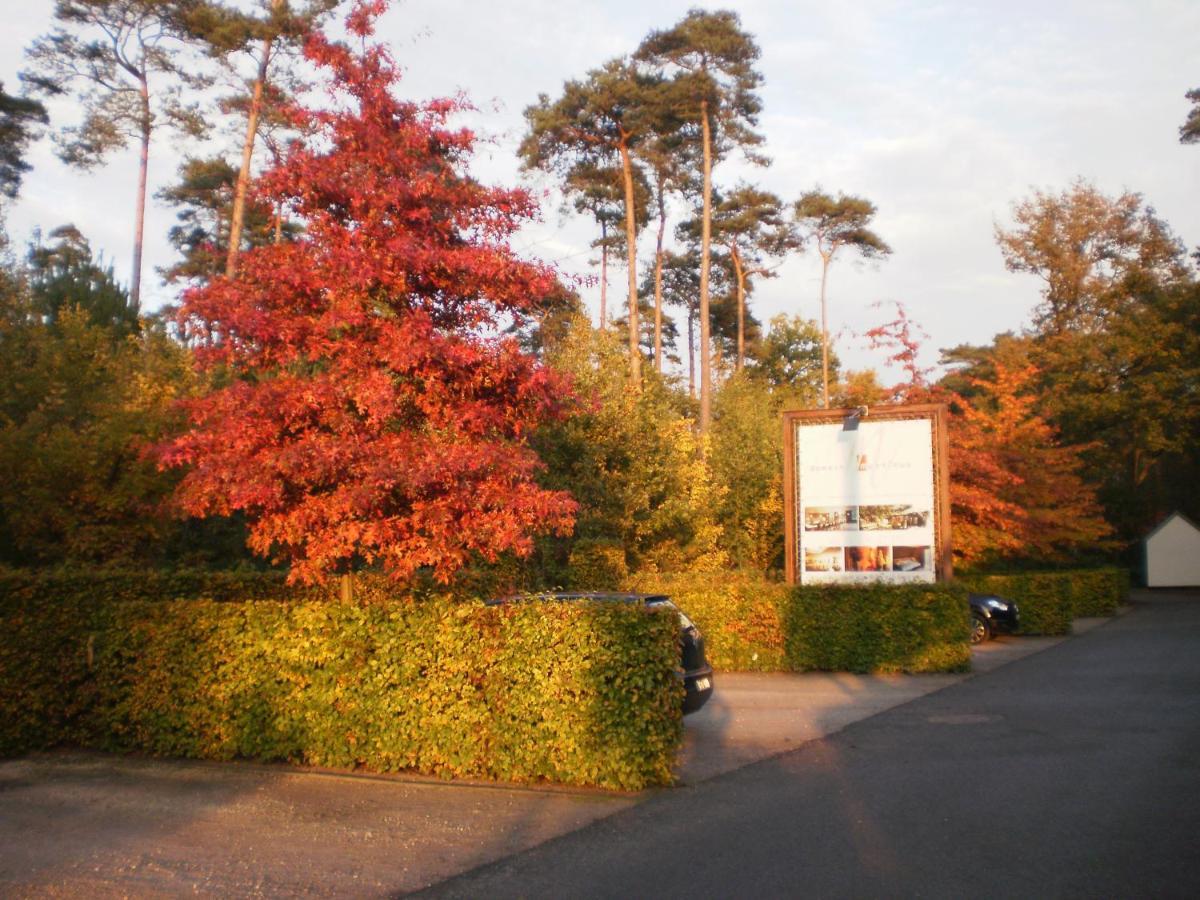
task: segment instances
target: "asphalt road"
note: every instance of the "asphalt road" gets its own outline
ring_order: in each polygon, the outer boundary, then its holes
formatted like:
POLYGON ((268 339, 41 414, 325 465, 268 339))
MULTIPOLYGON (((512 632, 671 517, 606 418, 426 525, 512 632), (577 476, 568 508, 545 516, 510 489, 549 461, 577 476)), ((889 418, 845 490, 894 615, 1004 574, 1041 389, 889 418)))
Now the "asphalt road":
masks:
POLYGON ((1200 593, 1158 596, 1111 623, 1056 647, 850 726, 832 737, 697 785, 668 792, 546 844, 435 886, 429 896, 544 897, 1195 897, 1200 896, 1200 593))

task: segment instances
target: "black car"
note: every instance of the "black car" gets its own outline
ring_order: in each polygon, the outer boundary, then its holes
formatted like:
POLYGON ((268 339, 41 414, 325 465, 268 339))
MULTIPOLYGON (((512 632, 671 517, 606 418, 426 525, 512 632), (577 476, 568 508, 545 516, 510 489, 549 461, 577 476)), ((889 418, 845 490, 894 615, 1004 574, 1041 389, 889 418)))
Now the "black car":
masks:
POLYGON ((700 710, 713 694, 713 670, 706 660, 703 638, 697 626, 666 595, 608 592, 549 592, 530 595, 517 595, 489 601, 489 605, 532 600, 610 602, 640 604, 649 609, 667 608, 674 611, 679 617, 681 638, 681 665, 678 671, 686 692, 683 707, 684 715, 700 710))
POLYGON ((1011 601, 993 594, 969 593, 969 599, 972 625, 970 639, 971 644, 980 644, 990 639, 997 633, 1015 633, 1019 627, 1019 611, 1017 605, 1011 601))

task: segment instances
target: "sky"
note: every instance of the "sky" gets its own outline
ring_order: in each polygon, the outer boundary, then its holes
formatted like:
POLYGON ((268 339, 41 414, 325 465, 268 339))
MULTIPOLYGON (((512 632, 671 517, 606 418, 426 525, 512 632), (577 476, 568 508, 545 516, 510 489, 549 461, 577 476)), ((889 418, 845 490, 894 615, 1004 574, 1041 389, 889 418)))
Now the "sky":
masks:
MULTIPOLYGON (((790 202, 812 187, 864 196, 878 206, 875 229, 894 249, 891 258, 877 265, 836 258, 828 287, 830 326, 842 362, 851 368, 881 367, 880 353, 867 347, 861 333, 892 316, 890 303, 900 302, 927 334, 923 362, 935 365, 940 348, 989 342, 997 333, 1024 329, 1040 295, 1037 277, 1006 272, 994 232, 1011 222, 1011 206, 1037 190, 1059 192, 1081 177, 1111 196, 1127 191, 1139 192, 1190 248, 1200 245, 1200 146, 1178 144, 1178 130, 1189 110, 1184 92, 1200 85, 1200 4, 1192 0, 1039 0, 920 2, 862 0, 852 3, 758 0, 737 3, 653 2, 560 3, 549 0, 410 0, 394 3, 377 30, 406 72, 400 91, 414 99, 464 92, 478 108, 466 121, 482 138, 472 172, 501 186, 523 183, 544 196, 542 220, 520 231, 513 246, 572 275, 592 274, 594 224, 565 212, 550 180, 520 172, 515 150, 524 132, 523 110, 543 92, 556 97, 565 82, 635 48, 650 30, 670 27, 693 6, 734 9, 761 48, 763 113, 758 124, 771 165, 761 169, 732 157, 713 172, 718 188, 746 179, 790 202)), ((32 149, 21 200, 7 212, 7 229, 16 247, 64 222, 75 223, 127 281, 131 256, 136 159, 130 151, 87 175, 58 162, 48 140, 32 149)), ((819 316, 820 257, 811 252, 791 257, 755 288, 751 311, 763 323, 778 314, 819 316)), ((13 92, 26 45, 50 28, 53 3, 2 1, 5 26, 0 37, 0 80, 13 92)), ((165 236, 175 213, 153 200, 148 208, 144 306, 152 310, 175 297, 154 272, 174 258, 165 236)), ((151 192, 170 182, 184 153, 199 152, 163 139, 152 148, 151 192)), ((609 308, 624 300, 624 270, 610 270, 609 308)), ((79 110, 64 102, 51 109, 55 126, 74 122, 79 110)), ((582 290, 593 316, 598 312, 598 286, 582 290)), ((654 252, 649 230, 639 246, 642 260, 654 252)), ((225 145, 235 148, 240 135, 229 133, 225 145)))

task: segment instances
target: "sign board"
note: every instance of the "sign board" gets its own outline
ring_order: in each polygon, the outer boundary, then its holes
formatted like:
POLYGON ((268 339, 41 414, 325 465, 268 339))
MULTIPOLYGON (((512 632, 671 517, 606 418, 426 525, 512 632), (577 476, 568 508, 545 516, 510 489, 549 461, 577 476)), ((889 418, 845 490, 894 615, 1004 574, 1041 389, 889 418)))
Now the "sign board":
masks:
POLYGON ((868 410, 809 410, 784 412, 786 541, 788 582, 793 583, 933 582, 951 575, 949 500, 945 409, 942 405, 879 406, 868 410))

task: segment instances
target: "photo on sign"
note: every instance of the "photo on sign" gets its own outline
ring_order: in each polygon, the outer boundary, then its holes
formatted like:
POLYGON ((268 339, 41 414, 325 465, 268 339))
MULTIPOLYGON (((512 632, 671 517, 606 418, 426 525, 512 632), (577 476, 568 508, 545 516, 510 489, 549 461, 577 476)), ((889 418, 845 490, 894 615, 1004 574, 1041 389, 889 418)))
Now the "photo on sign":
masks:
POLYGON ((845 572, 886 572, 891 570, 891 547, 845 547, 845 572))
POLYGON ((849 531, 858 530, 858 508, 853 506, 814 506, 806 508, 804 516, 804 531, 849 531))
POLYGON ((867 505, 859 507, 859 528, 864 531, 889 530, 903 530, 928 527, 930 520, 930 513, 928 509, 923 509, 907 504, 896 504, 894 505, 867 505))
POLYGON ((893 546, 892 551, 892 571, 899 572, 918 572, 931 571, 932 565, 932 555, 931 548, 927 546, 893 546))
POLYGON ((815 572, 840 572, 843 568, 843 547, 806 547, 804 554, 804 567, 806 571, 815 572))

